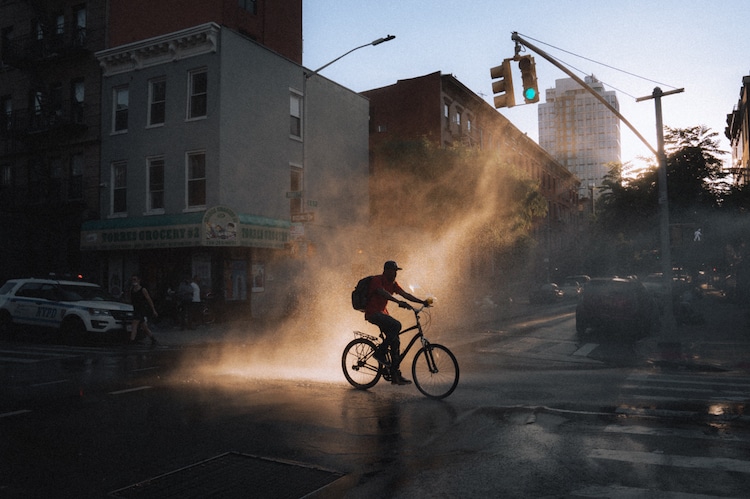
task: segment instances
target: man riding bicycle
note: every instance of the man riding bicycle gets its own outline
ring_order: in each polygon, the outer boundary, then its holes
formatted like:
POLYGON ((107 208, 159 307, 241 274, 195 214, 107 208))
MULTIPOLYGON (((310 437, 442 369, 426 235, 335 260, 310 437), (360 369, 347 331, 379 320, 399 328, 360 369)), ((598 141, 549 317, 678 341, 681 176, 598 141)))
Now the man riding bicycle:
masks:
POLYGON ((424 305, 428 304, 428 300, 421 300, 407 292, 395 281, 398 270, 403 270, 393 261, 387 261, 384 265, 383 275, 374 276, 370 281, 367 304, 365 310, 365 320, 379 327, 385 336, 385 341, 375 350, 374 357, 382 364, 390 367, 392 384, 403 385, 411 384, 410 380, 404 378, 399 370, 400 360, 400 344, 399 335, 402 326, 400 322, 391 316, 386 309, 388 301, 396 302, 401 308, 412 308, 407 302, 399 300, 392 295, 397 294, 410 301, 424 305), (391 361, 390 365, 385 357, 390 346, 391 361))

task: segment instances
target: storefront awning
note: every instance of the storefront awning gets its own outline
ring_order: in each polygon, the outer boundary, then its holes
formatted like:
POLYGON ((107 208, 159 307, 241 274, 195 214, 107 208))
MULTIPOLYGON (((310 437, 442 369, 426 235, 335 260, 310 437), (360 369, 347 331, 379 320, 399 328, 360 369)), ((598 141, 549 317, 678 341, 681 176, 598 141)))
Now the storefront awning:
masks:
POLYGON ((141 217, 116 218, 83 222, 81 234, 81 250, 96 251, 194 247, 245 247, 282 249, 289 240, 291 222, 246 214, 237 214, 229 208, 222 206, 216 206, 206 211, 173 215, 160 215, 141 217))

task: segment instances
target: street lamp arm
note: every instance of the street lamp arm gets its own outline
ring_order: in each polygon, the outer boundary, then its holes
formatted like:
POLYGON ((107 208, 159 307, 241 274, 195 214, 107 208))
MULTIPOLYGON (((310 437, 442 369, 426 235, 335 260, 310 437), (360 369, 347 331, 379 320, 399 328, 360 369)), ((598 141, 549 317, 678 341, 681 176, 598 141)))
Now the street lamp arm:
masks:
POLYGON ((380 44, 394 39, 396 35, 387 35, 386 37, 382 37, 375 40, 371 42, 361 45, 350 50, 340 56, 325 64, 316 70, 311 73, 307 74, 306 77, 309 78, 317 74, 322 70, 336 62, 346 56, 355 51, 368 46, 375 46, 380 44))

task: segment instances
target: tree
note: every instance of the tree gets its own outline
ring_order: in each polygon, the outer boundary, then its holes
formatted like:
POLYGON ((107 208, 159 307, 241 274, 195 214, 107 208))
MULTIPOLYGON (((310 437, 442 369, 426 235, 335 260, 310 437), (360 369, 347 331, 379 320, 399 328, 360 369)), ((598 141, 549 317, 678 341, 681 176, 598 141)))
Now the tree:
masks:
MULTIPOLYGON (((727 192, 721 157, 725 153, 718 148, 717 134, 704 125, 682 129, 666 127, 665 148, 667 163, 668 195, 670 211, 670 223, 675 226, 694 227, 705 226, 720 209, 727 192)), ((597 207, 597 227, 610 238, 616 239, 620 248, 628 246, 632 249, 631 262, 614 262, 618 265, 629 267, 634 263, 647 264, 644 255, 653 255, 659 240, 658 170, 655 162, 633 178, 624 178, 622 165, 613 165, 603 183, 603 191, 597 207)), ((621 254, 612 258, 623 258, 621 254)))

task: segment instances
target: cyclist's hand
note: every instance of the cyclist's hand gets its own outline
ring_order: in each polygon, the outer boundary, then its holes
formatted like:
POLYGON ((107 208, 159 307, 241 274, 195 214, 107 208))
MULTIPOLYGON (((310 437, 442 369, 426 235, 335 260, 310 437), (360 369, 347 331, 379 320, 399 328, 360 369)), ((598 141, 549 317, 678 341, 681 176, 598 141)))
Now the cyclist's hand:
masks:
POLYGON ((413 308, 408 303, 404 301, 400 301, 398 304, 399 308, 409 309, 413 308))
POLYGON ((434 302, 433 298, 428 298, 422 301, 422 302, 425 307, 430 307, 432 306, 434 302))

